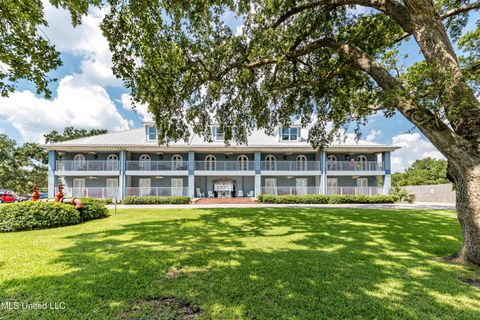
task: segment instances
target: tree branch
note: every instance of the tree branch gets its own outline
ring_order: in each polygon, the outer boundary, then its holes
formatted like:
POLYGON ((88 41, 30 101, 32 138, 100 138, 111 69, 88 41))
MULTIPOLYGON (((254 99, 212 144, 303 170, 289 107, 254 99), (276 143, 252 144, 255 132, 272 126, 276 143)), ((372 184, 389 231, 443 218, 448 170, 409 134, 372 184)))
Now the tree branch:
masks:
MULTIPOLYGON (((273 59, 262 60, 242 66, 248 68, 256 68, 271 64, 276 64, 283 60, 295 59, 313 52, 322 48, 329 48, 346 57, 351 60, 351 70, 360 70, 370 75, 381 88, 385 91, 404 90, 402 84, 381 64, 377 62, 359 48, 341 41, 327 38, 325 39, 320 39, 308 44, 303 47, 293 51, 285 53, 283 56, 273 59)), ((470 143, 450 129, 437 115, 426 109, 420 108, 407 98, 397 93, 397 100, 396 109, 420 129, 436 146, 446 142, 451 145, 466 145, 470 143)), ((303 82, 299 84, 310 84, 307 82, 303 82)), ((300 85, 291 83, 291 85, 300 85)), ((459 152, 458 149, 453 152, 459 152)), ((332 75, 336 74, 335 70, 332 75)), ((281 89, 289 89, 284 87, 281 89)))
POLYGON ((473 3, 459 8, 455 8, 448 11, 441 15, 440 17, 442 20, 459 14, 465 13, 472 10, 480 9, 480 1, 478 1, 473 3))
MULTIPOLYGON (((480 9, 480 1, 476 2, 463 7, 453 9, 446 12, 440 16, 440 19, 443 20, 459 14, 460 14, 473 10, 480 9)), ((399 37, 395 40, 395 44, 409 37, 412 34, 409 32, 405 32, 399 37)))
POLYGON ((324 0, 305 4, 294 7, 278 18, 270 27, 274 29, 276 28, 291 17, 297 14, 307 10, 322 6, 331 10, 337 7, 349 5, 357 5, 374 8, 389 15, 402 25, 410 21, 409 15, 404 6, 396 1, 394 0, 324 0))

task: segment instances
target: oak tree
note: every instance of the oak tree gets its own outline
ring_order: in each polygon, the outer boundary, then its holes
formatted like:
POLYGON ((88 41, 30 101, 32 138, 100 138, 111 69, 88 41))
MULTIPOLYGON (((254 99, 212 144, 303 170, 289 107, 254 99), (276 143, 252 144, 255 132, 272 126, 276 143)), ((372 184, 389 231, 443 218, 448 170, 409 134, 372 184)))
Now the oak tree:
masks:
POLYGON ((322 148, 333 138, 336 132, 352 122, 362 125, 373 113, 382 112, 388 117, 398 111, 415 125, 448 160, 448 173, 456 186, 458 215, 463 235, 463 244, 457 258, 480 264, 480 104, 478 99, 480 60, 480 25, 469 31, 464 30, 473 12, 480 8, 480 1, 458 0, 250 0, 193 0, 187 1, 109 0, 110 10, 102 25, 113 55, 113 71, 128 87, 136 104, 145 103, 154 115, 159 131, 159 143, 188 138, 190 125, 198 133, 208 136, 210 123, 217 121, 225 133, 225 139, 244 142, 253 128, 263 128, 270 132, 275 124, 289 125, 295 117, 304 125, 313 123, 309 138, 314 147, 322 148), (399 56, 399 43, 410 41, 417 45, 423 60, 405 69, 399 56), (242 27, 234 31, 226 22, 229 15, 242 22, 242 27), (461 48, 462 55, 458 54, 454 47, 461 48), (333 123, 333 130, 327 129, 329 122, 333 123))

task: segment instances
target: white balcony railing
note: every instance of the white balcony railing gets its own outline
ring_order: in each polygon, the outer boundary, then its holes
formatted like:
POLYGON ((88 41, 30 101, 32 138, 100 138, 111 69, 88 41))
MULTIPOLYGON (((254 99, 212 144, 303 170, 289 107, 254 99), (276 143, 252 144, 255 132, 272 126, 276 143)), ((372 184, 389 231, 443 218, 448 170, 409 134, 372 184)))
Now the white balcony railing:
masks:
POLYGON ((204 171, 254 171, 254 161, 195 161, 195 170, 204 171))
POLYGON ((298 195, 315 194, 319 194, 320 192, 320 187, 316 186, 305 186, 299 187, 301 186, 295 187, 269 187, 263 186, 262 189, 262 194, 281 195, 298 195))
POLYGON ((188 196, 188 187, 126 187, 126 196, 188 196))
POLYGON ((384 171, 384 165, 382 161, 327 161, 327 171, 384 171))
POLYGON ((64 160, 60 160, 56 162, 56 170, 59 171, 119 171, 119 160, 90 160, 86 161, 64 160))
POLYGON ((262 171, 320 171, 320 161, 262 161, 261 166, 262 171))
POLYGON ((327 190, 327 194, 330 195, 381 195, 382 193, 382 188, 380 187, 328 187, 327 190))
POLYGON ((68 188, 64 189, 64 194, 68 197, 74 197, 79 198, 83 197, 88 198, 113 198, 117 199, 120 195, 120 188, 104 187, 86 187, 84 188, 68 188))
MULTIPOLYGON (((316 186, 296 187, 297 186, 289 187, 270 187, 262 186, 262 194, 281 195, 295 195, 316 194, 320 194, 320 187, 316 186)), ((382 187, 330 187, 326 189, 328 195, 378 195, 382 194, 382 187)))
POLYGON ((137 171, 179 171, 188 169, 187 162, 185 161, 126 161, 126 170, 137 171))

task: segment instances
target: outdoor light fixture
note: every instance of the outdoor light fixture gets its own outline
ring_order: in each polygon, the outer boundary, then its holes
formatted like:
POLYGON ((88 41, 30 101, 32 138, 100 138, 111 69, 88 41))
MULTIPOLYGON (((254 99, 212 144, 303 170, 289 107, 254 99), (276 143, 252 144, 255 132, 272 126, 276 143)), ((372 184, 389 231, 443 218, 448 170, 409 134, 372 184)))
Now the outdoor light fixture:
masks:
POLYGON ((94 176, 88 176, 87 179, 91 180, 95 180, 98 178, 94 176))
POLYGON ((161 176, 155 176, 155 179, 162 179, 165 177, 161 176))
POLYGON ((288 180, 295 178, 292 176, 286 176, 286 179, 290 179, 288 180))

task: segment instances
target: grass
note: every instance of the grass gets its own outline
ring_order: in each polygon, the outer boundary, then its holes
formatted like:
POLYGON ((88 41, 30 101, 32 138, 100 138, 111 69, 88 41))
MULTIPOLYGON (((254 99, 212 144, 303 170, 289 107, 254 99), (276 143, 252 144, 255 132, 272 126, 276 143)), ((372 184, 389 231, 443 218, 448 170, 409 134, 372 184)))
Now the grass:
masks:
POLYGON ((249 209, 169 210, 121 210, 111 217, 79 225, 55 229, 5 234, 0 234, 0 302, 39 303, 64 303, 64 310, 0 310, 0 318, 15 319, 211 319, 480 319, 480 289, 464 283, 462 279, 478 277, 478 269, 470 266, 447 263, 439 258, 456 252, 460 246, 460 231, 454 212, 438 211, 342 209, 253 208, 249 209))

